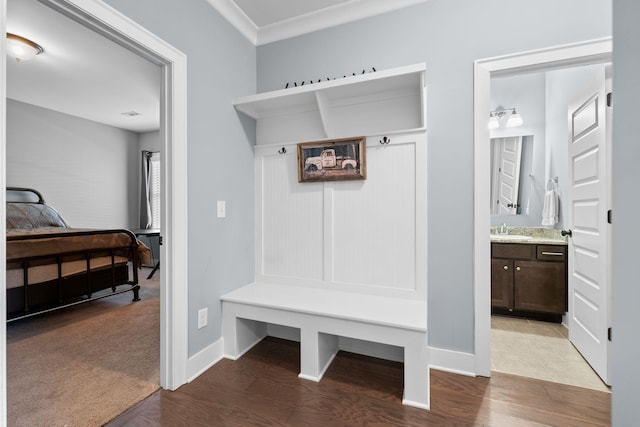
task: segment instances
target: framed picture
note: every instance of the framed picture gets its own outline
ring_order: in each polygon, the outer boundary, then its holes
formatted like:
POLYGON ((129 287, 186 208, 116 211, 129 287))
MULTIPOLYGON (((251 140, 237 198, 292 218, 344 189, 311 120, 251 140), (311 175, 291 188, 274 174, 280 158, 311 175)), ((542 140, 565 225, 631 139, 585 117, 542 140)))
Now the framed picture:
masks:
POLYGON ((350 180, 366 180, 366 137, 354 137, 333 140, 299 143, 297 147, 298 167, 298 182, 304 182, 350 180))

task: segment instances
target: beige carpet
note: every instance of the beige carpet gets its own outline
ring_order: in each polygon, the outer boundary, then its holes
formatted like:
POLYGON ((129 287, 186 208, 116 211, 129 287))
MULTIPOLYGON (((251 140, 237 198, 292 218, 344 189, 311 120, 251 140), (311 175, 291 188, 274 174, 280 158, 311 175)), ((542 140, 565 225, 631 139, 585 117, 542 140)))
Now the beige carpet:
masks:
POLYGON ((159 271, 150 281, 145 280, 150 269, 139 270, 141 283, 141 301, 131 303, 132 293, 127 293, 40 316, 11 323, 7 327, 7 366, 8 426, 100 426, 159 388, 159 271))
POLYGON ((568 332, 564 325, 524 319, 496 316, 492 316, 491 343, 491 370, 601 391, 610 391, 571 343, 568 339, 568 332))

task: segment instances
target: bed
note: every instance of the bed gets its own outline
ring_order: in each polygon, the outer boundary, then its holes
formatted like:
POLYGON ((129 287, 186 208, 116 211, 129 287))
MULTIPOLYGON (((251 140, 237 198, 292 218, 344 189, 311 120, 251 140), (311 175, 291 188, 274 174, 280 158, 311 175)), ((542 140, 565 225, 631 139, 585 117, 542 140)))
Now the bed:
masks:
POLYGON ((28 188, 8 187, 7 191, 6 216, 6 254, 7 322, 127 292, 133 292, 133 301, 139 301, 138 268, 143 264, 150 264, 150 251, 131 231, 124 229, 107 229, 103 230, 71 228, 55 209, 47 205, 39 192, 28 188))

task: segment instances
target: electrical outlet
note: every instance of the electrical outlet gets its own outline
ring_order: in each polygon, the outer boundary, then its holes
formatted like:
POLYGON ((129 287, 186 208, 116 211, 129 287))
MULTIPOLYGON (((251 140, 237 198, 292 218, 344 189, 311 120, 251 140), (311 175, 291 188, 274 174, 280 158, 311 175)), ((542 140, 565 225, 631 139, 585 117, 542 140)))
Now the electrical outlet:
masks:
POLYGON ((207 326, 208 312, 208 308, 204 308, 199 310, 198 313, 198 329, 200 329, 206 326, 207 326))
POLYGON ((218 200, 217 203, 217 217, 220 218, 224 218, 226 215, 226 205, 225 201, 222 201, 218 200))

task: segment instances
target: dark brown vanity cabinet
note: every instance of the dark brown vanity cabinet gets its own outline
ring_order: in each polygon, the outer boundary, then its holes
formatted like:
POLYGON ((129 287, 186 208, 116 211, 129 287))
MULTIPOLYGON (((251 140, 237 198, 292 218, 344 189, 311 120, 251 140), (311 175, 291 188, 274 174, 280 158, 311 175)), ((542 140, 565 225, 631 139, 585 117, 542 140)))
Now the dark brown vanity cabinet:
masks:
POLYGON ((491 300, 492 308, 512 312, 530 312, 560 315, 564 314, 567 310, 567 247, 562 245, 551 245, 508 243, 492 243, 491 294, 491 300))

